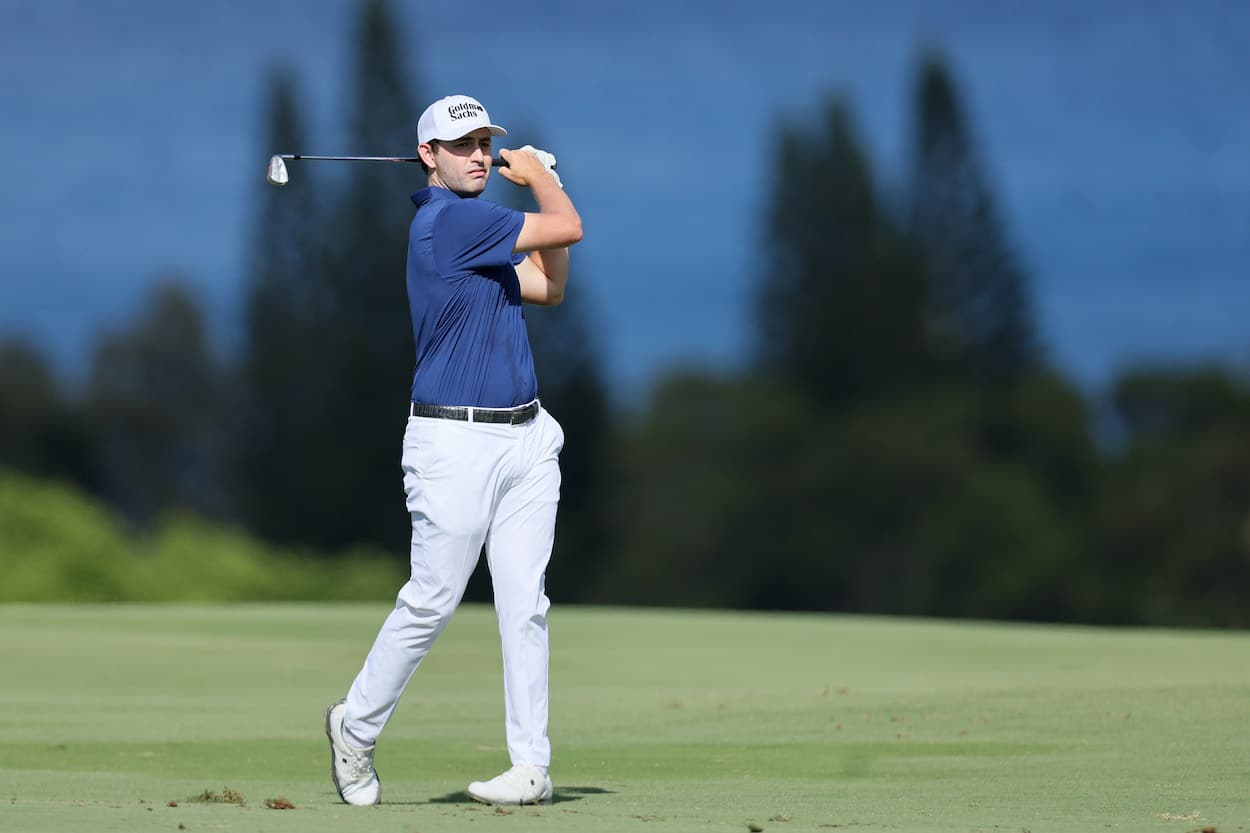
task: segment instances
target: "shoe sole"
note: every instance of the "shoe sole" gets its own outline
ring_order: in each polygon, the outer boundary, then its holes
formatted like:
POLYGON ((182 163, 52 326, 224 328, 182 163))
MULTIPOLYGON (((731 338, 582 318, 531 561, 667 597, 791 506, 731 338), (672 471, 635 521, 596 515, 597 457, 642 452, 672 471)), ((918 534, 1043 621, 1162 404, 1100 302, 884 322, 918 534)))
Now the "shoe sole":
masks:
MULTIPOLYGON (((342 793, 342 789, 336 774, 336 757, 331 726, 331 714, 335 707, 346 702, 346 697, 327 707, 325 715, 325 732, 330 745, 331 761, 330 771, 333 783, 342 802, 351 806, 372 806, 370 805, 354 805, 347 801, 342 793)), ((378 778, 378 798, 373 804, 381 804, 381 786, 378 778)))
POLYGON ((533 801, 525 801, 514 804, 510 804, 494 802, 474 795, 466 790, 466 795, 471 799, 477 802, 490 806, 547 806, 552 804, 552 798, 533 801))

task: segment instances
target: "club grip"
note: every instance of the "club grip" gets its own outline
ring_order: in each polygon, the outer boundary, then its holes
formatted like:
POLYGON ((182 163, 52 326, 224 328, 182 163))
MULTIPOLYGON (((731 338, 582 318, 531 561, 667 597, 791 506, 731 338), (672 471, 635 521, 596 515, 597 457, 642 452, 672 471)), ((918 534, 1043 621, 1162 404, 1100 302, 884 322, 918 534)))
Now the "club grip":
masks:
MULTIPOLYGON (((492 167, 510 167, 509 162, 501 157, 492 157, 492 167)), ((553 168, 553 169, 558 168, 558 165, 553 168)))

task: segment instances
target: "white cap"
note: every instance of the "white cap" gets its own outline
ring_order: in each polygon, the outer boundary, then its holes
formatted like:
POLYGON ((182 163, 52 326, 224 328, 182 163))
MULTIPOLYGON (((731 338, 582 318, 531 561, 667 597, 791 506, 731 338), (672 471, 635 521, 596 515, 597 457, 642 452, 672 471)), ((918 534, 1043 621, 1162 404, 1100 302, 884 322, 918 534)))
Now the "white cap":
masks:
POLYGON ((491 136, 500 136, 507 135, 507 131, 502 127, 492 124, 485 108, 474 98, 463 95, 452 95, 441 99, 428 106, 419 119, 417 127, 417 144, 425 144, 433 140, 448 141, 458 139, 480 128, 489 128, 491 136))

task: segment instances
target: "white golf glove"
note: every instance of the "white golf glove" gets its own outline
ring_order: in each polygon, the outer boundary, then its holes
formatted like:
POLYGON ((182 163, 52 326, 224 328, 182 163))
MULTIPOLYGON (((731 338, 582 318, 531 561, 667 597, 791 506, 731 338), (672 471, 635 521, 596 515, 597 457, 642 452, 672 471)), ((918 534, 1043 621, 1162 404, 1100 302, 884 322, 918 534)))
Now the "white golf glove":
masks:
POLYGON ((557 162, 556 157, 549 152, 540 149, 528 144, 518 149, 534 154, 544 166, 552 175, 559 186, 563 189, 563 185, 559 175, 555 170, 557 162))

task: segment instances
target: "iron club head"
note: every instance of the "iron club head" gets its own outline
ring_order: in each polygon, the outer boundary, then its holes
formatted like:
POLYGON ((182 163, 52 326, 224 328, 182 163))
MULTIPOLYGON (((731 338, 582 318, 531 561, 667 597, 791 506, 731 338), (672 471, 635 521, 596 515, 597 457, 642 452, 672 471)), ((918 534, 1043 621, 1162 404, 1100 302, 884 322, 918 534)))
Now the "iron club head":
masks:
POLYGON ((281 155, 275 155, 270 158, 267 170, 267 180, 270 184, 280 186, 287 184, 289 177, 285 163, 281 155))

